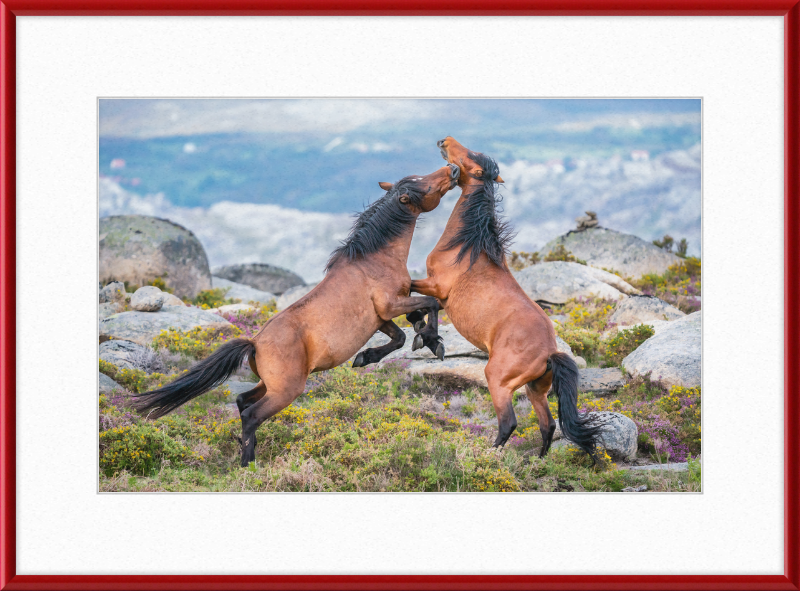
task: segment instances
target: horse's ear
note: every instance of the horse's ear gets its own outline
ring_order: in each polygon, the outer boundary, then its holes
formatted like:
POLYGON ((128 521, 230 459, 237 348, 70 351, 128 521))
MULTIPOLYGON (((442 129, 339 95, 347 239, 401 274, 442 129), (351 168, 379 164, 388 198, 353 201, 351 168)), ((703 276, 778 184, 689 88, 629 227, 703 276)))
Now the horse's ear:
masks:
POLYGON ((498 175, 495 180, 495 182, 500 183, 504 183, 504 180, 498 175))
POLYGON ((379 182, 379 184, 380 188, 388 192, 389 191, 393 188, 393 184, 388 182, 379 182))
POLYGON ((410 201, 408 194, 405 194, 399 197, 399 201, 404 204, 408 204, 410 201))

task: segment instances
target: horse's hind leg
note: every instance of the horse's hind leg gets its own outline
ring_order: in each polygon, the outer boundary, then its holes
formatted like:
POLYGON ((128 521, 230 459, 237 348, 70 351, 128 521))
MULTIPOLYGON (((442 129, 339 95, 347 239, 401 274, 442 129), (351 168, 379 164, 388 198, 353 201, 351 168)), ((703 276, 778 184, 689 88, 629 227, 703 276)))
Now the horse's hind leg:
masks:
POLYGON ((378 330, 391 338, 390 342, 379 347, 369 348, 359 352, 353 362, 353 367, 362 367, 379 361, 394 351, 402 348, 405 342, 405 333, 392 321, 386 321, 378 330))
POLYGON ((525 387, 526 393, 536 413, 543 442, 539 455, 540 458, 544 457, 550 449, 556 427, 556 423, 550 411, 547 401, 547 395, 552 383, 552 371, 548 370, 544 375, 532 381, 527 383, 525 387))
POLYGON ((254 404, 266 394, 266 386, 263 381, 259 381, 255 388, 240 394, 236 397, 236 402, 240 415, 248 408, 254 404))
POLYGON ((242 451, 241 464, 244 468, 251 462, 255 460, 256 430, 262 423, 288 406, 303 392, 308 374, 287 379, 267 380, 265 386, 267 393, 241 412, 242 430, 242 451))

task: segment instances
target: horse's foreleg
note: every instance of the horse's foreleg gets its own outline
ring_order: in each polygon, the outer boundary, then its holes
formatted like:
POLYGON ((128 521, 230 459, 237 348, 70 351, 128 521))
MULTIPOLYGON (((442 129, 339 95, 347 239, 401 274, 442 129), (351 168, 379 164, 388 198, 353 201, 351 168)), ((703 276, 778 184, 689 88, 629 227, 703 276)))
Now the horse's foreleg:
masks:
POLYGON ((418 293, 422 295, 434 297, 440 300, 446 299, 448 294, 444 290, 435 277, 430 276, 423 279, 416 279, 411 281, 410 291, 414 293, 418 293))
POLYGON ((441 361, 444 357, 445 349, 442 339, 438 336, 438 314, 440 307, 439 302, 435 297, 425 296, 408 296, 398 298, 385 304, 382 309, 377 311, 382 318, 392 318, 417 311, 427 313, 428 321, 415 338, 411 350, 416 350, 424 346, 428 347, 441 361))
POLYGON ((380 332, 384 333, 391 338, 390 342, 379 347, 371 348, 366 349, 358 353, 353 363, 352 367, 362 367, 379 361, 394 351, 402 348, 405 342, 405 334, 391 319, 379 327, 380 332))
POLYGON ((547 401, 547 395, 552 383, 552 371, 548 370, 544 375, 537 379, 527 383, 525 387, 526 393, 536 413, 543 442, 539 457, 543 458, 549 450, 552 442, 556 426, 555 420, 552 416, 547 401))

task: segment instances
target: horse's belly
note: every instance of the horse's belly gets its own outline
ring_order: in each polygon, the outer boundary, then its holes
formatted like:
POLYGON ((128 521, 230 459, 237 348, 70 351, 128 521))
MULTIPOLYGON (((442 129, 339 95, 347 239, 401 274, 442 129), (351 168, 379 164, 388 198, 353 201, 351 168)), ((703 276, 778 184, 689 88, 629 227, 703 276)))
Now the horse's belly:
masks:
POLYGON ((341 365, 357 354, 376 332, 384 322, 373 313, 371 318, 342 320, 338 327, 324 335, 319 335, 315 340, 315 348, 317 352, 312 362, 311 372, 322 371, 341 365))

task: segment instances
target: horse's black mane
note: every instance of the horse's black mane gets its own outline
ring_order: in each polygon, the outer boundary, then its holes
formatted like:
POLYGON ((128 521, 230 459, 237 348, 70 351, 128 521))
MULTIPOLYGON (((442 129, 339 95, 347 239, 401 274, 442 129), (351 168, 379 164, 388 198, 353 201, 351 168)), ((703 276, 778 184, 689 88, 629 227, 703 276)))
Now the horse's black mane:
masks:
POLYGON ((394 239, 400 237, 408 226, 414 224, 417 216, 410 211, 409 205, 420 207, 427 192, 418 181, 420 177, 413 175, 401 179, 382 197, 370 205, 357 216, 348 236, 331 255, 326 266, 326 273, 340 260, 353 261, 379 251, 394 239), (404 204, 399 201, 400 196, 408 194, 409 204, 404 204))
POLYGON ((499 215, 497 205, 502 200, 496 193, 497 184, 496 179, 499 174, 499 167, 494 159, 479 153, 469 152, 469 156, 483 171, 482 177, 483 185, 466 196, 466 203, 461 212, 462 226, 444 248, 446 250, 461 246, 454 264, 460 263, 468 252, 470 256, 470 269, 482 252, 495 264, 502 268, 514 234, 508 222, 499 215))

